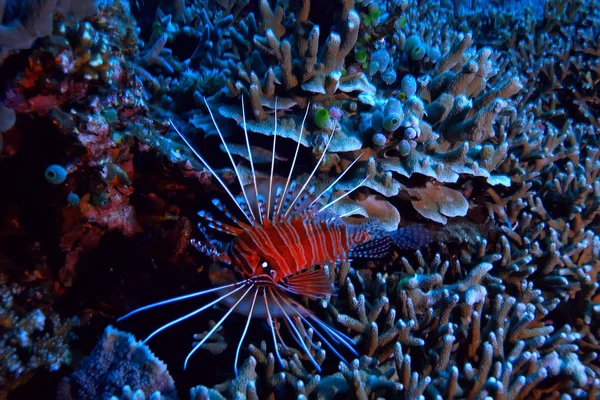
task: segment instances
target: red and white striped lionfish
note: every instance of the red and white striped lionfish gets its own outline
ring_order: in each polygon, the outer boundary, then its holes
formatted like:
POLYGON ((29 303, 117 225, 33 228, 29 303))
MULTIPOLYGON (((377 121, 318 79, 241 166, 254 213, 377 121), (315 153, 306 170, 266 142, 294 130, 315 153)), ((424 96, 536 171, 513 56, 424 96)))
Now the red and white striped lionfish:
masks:
MULTIPOLYGON (((323 266, 356 257, 375 258, 384 256, 392 242, 402 249, 415 249, 432 241, 432 232, 419 225, 413 225, 390 233, 375 229, 369 220, 360 225, 346 223, 346 218, 355 212, 337 216, 328 211, 329 207, 362 185, 366 179, 344 194, 325 204, 323 198, 358 160, 360 155, 320 194, 315 194, 316 188, 308 185, 321 164, 334 132, 329 135, 323 151, 312 172, 302 185, 292 178, 309 106, 303 119, 295 152, 287 179, 274 179, 275 150, 277 138, 277 99, 275 105, 272 160, 269 179, 257 178, 247 131, 244 101, 242 96, 243 129, 252 173, 251 183, 245 185, 206 99, 204 100, 214 125, 232 164, 241 188, 241 195, 235 196, 220 177, 170 120, 173 128, 195 155, 217 180, 244 216, 245 221, 238 220, 216 197, 211 203, 233 222, 224 223, 203 210, 197 214, 206 221, 208 227, 232 236, 231 242, 218 247, 215 240, 208 240, 203 244, 192 240, 195 247, 228 267, 211 266, 211 280, 216 287, 151 304, 137 309, 119 319, 156 307, 216 292, 219 297, 205 305, 158 328, 146 338, 145 342, 169 327, 188 319, 219 303, 226 304, 229 310, 194 347, 184 361, 184 370, 190 358, 234 311, 248 317, 236 350, 234 369, 236 376, 239 353, 252 318, 266 319, 269 325, 277 359, 283 367, 278 348, 278 340, 284 345, 276 323, 280 319, 288 328, 292 336, 318 371, 320 367, 311 354, 294 322, 299 320, 310 328, 340 360, 345 361, 331 341, 346 348, 357 357, 352 339, 320 320, 315 314, 295 300, 293 296, 305 296, 314 300, 334 294, 335 288, 323 266)), ((206 229, 199 224, 202 233, 206 229)))

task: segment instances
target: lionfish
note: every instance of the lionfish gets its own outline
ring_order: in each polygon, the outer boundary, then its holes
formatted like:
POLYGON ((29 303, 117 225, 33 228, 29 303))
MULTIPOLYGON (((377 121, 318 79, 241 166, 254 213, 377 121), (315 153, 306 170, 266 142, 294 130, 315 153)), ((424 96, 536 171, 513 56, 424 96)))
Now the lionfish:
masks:
POLYGON ((185 358, 184 370, 191 357, 225 321, 234 311, 247 317, 235 354, 234 369, 236 376, 239 354, 252 318, 266 319, 269 325, 276 355, 280 365, 284 366, 278 348, 278 340, 284 345, 277 323, 280 319, 288 328, 292 336, 318 371, 320 367, 310 352, 294 322, 299 320, 311 329, 340 360, 347 362, 331 342, 341 345, 357 356, 354 340, 324 322, 296 300, 294 296, 305 296, 315 301, 335 294, 335 287, 323 265, 358 258, 377 258, 385 256, 392 243, 403 249, 415 249, 431 242, 432 232, 420 225, 409 226, 390 233, 375 229, 371 223, 350 224, 345 220, 357 210, 341 215, 335 215, 327 209, 362 185, 367 178, 342 195, 325 204, 323 198, 360 158, 360 154, 325 190, 318 194, 314 185, 309 184, 323 160, 334 131, 329 135, 319 159, 307 179, 301 185, 292 177, 310 104, 303 118, 295 152, 287 179, 274 179, 275 152, 277 139, 277 99, 275 105, 272 160, 269 179, 256 177, 246 123, 244 100, 241 96, 243 127, 252 175, 250 184, 244 184, 237 166, 218 126, 208 103, 204 100, 218 135, 230 160, 241 187, 241 195, 234 196, 226 184, 178 129, 173 122, 169 121, 173 128, 198 159, 220 184, 244 217, 243 221, 235 217, 219 199, 213 199, 212 204, 232 222, 225 223, 203 210, 197 213, 207 223, 199 226, 204 235, 207 227, 231 236, 232 240, 224 246, 216 246, 217 240, 207 240, 204 244, 192 239, 192 245, 227 267, 212 266, 210 272, 211 281, 216 287, 150 304, 134 310, 119 319, 119 321, 146 310, 216 292, 219 297, 205 305, 158 328, 145 339, 144 343, 162 331, 194 316, 219 303, 227 305, 228 311, 193 348, 185 358))

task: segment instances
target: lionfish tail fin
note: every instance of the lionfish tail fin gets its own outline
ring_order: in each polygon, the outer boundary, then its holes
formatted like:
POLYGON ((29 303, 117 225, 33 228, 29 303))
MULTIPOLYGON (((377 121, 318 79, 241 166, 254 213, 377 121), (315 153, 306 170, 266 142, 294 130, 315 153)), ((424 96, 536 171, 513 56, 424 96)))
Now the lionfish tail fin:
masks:
POLYGON ((401 250, 417 250, 432 243, 435 239, 435 231, 426 227, 424 224, 413 224, 403 227, 401 227, 397 230, 389 234, 390 237, 393 244, 401 250))
POLYGON ((291 293, 306 296, 315 299, 324 297, 335 293, 334 285, 331 281, 327 272, 322 269, 316 270, 306 270, 289 277, 284 278, 282 285, 285 290, 291 293))

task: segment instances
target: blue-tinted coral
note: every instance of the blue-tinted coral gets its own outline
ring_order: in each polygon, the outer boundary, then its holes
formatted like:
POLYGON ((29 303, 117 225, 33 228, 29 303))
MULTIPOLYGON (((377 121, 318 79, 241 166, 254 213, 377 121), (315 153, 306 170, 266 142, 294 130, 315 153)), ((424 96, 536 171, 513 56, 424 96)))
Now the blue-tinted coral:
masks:
POLYGON ((173 380, 169 374, 166 365, 153 354, 143 343, 139 342, 130 334, 118 330, 110 326, 105 331, 99 342, 90 355, 83 359, 79 364, 76 371, 62 381, 57 394, 58 398, 67 399, 87 400, 109 399, 113 396, 119 398, 122 394, 126 398, 126 393, 132 389, 141 390, 145 396, 155 400, 157 391, 160 395, 159 399, 176 399, 177 395, 173 380))

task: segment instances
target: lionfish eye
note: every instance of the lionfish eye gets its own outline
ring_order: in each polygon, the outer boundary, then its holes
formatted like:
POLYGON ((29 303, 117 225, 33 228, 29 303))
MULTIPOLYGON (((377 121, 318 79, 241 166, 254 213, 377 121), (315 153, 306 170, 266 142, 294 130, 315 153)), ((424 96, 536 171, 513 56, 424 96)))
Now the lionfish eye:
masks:
POLYGON ((265 261, 261 263, 261 267, 262 266, 264 272, 269 274, 274 280, 276 278, 277 272, 273 269, 271 269, 268 263, 268 262, 265 261))

